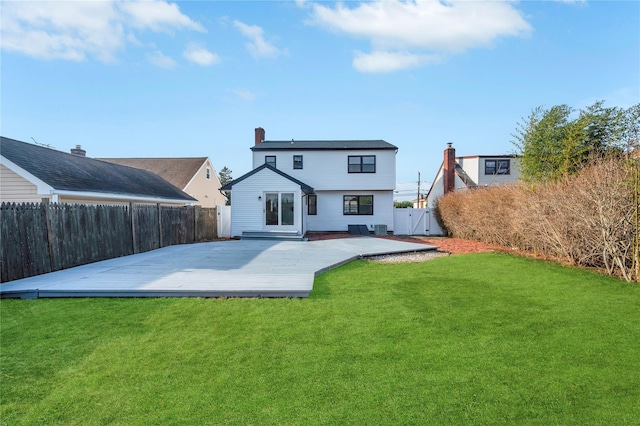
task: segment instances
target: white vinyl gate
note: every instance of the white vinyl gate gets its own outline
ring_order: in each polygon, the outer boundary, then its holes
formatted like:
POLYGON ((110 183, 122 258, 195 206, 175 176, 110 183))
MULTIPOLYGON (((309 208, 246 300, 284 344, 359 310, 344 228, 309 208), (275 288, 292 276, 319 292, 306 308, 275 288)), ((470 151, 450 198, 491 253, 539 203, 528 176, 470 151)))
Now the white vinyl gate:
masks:
POLYGON ((441 235, 442 231, 433 216, 433 210, 427 208, 423 209, 407 208, 394 208, 394 234, 401 235, 441 235))
POLYGON ((218 238, 230 238, 231 232, 231 206, 216 205, 217 215, 217 230, 218 238))

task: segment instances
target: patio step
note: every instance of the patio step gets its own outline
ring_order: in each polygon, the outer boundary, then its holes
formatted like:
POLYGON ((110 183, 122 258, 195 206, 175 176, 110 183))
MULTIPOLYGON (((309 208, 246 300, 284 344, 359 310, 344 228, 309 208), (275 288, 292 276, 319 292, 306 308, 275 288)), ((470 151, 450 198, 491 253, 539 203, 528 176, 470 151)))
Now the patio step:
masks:
POLYGON ((243 231, 241 239, 246 240, 268 240, 291 241, 307 241, 307 238, 303 237, 301 234, 296 231, 243 231))

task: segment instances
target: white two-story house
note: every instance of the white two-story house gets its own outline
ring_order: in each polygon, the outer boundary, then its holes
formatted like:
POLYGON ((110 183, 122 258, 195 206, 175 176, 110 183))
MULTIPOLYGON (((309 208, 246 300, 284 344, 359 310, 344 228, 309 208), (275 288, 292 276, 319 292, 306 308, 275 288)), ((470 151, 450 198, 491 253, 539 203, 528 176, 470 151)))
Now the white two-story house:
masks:
POLYGON ((397 147, 383 140, 311 141, 265 141, 265 130, 258 127, 255 131, 255 145, 251 148, 253 157, 253 170, 222 187, 221 191, 231 191, 231 236, 240 236, 244 233, 280 231, 294 232, 298 235, 316 231, 347 231, 350 225, 366 225, 372 232, 375 225, 385 225, 388 231, 393 231, 393 193, 396 183, 396 160, 397 147))

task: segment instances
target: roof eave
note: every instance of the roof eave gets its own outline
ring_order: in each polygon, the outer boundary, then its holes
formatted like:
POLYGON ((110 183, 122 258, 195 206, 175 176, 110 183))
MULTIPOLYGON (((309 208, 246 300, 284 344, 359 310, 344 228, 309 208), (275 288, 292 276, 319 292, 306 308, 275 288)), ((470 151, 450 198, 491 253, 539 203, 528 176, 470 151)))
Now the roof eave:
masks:
POLYGON ((107 193, 82 191, 62 190, 57 190, 53 189, 50 195, 66 196, 84 198, 109 199, 113 200, 139 202, 162 203, 194 204, 198 201, 195 199, 186 199, 154 197, 144 196, 136 194, 129 194, 107 193))

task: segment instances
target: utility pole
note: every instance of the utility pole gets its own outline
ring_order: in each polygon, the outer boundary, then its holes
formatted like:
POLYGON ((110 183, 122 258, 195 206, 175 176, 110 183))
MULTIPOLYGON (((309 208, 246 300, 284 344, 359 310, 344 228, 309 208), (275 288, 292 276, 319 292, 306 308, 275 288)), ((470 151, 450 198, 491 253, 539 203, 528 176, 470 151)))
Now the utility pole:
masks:
POLYGON ((417 199, 417 208, 421 208, 420 201, 420 171, 418 171, 418 182, 417 199))

